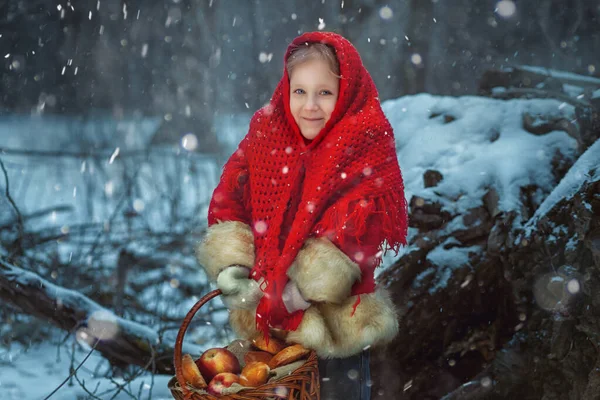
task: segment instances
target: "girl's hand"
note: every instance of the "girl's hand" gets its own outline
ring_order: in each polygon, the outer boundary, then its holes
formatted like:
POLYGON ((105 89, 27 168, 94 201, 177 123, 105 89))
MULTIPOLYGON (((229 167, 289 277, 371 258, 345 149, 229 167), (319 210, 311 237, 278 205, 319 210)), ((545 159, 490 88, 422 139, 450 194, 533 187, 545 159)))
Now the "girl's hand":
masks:
POLYGON ((292 313, 299 310, 304 310, 310 307, 311 303, 306 301, 300 292, 297 285, 294 282, 290 281, 285 286, 282 296, 282 299, 288 313, 292 313))
POLYGON ((239 265, 235 265, 227 268, 220 273, 217 278, 217 287, 221 290, 223 294, 221 298, 226 307, 230 309, 255 309, 258 303, 263 294, 259 287, 259 283, 252 279, 249 279, 250 269, 239 265))

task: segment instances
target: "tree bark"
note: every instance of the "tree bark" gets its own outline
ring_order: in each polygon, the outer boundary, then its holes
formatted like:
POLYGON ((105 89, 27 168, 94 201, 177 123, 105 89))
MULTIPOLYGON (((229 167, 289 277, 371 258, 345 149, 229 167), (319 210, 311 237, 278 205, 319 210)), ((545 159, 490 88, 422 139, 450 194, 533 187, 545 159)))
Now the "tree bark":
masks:
MULTIPOLYGON (((161 343, 157 333, 143 325, 117 317, 109 311, 78 292, 59 287, 32 273, 0 260, 0 299, 16 306, 24 312, 48 321, 61 329, 75 333, 79 339, 94 347, 114 366, 137 365, 156 373, 173 374, 173 343, 161 343)), ((184 352, 199 353, 198 349, 186 348, 184 352)))
MULTIPOLYGON (((421 226, 409 245, 412 249, 379 277, 379 283, 388 287, 400 312, 400 334, 385 348, 375 349, 372 362, 373 397, 387 399, 483 399, 490 400, 510 398, 532 399, 599 399, 600 385, 597 369, 600 362, 600 268, 600 178, 595 166, 600 150, 600 142, 596 142, 573 166, 563 180, 546 199, 561 199, 553 204, 540 204, 523 225, 512 223, 519 218, 519 210, 509 213, 494 213, 494 204, 485 204, 489 217, 480 209, 472 210, 462 218, 467 228, 448 233, 445 226, 433 229, 421 226), (429 256, 441 245, 459 247, 481 246, 482 252, 471 257, 468 262, 449 270, 432 262, 429 256), (445 285, 440 285, 439 278, 447 276, 445 285), (471 219, 479 221, 468 226, 471 219)), ((420 205, 420 210, 436 214, 436 208, 420 205)))

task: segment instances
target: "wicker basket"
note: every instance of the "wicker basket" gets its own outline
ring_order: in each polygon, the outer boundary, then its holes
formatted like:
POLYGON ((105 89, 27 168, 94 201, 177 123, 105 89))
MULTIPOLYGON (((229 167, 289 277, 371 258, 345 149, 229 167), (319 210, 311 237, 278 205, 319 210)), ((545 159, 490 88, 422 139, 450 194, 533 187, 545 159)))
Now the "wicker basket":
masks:
POLYGON ((317 358, 316 354, 313 350, 304 364, 290 374, 278 380, 254 388, 243 390, 235 394, 216 396, 209 394, 199 393, 185 383, 182 370, 182 348, 183 338, 192 319, 199 309, 210 300, 221 294, 221 290, 214 290, 203 297, 192 307, 184 319, 177 335, 174 352, 174 363, 176 375, 170 380, 168 385, 174 398, 180 400, 217 400, 221 399, 240 400, 273 399, 302 400, 320 400, 320 383, 317 358))

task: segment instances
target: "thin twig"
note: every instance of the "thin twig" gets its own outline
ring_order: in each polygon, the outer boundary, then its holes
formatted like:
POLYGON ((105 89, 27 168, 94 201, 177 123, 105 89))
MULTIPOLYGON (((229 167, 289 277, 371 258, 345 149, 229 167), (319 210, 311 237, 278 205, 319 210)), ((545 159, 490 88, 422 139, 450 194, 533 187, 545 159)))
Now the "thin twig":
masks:
MULTIPOLYGON (((54 212, 58 213, 59 212, 72 212, 74 208, 70 205, 60 205, 57 206, 39 210, 29 214, 22 215, 23 224, 27 220, 39 218, 46 216, 46 215, 54 212)), ((11 220, 0 226, 0 230, 11 226, 15 221, 11 220)))
POLYGON ((576 4, 575 9, 576 9, 577 17, 573 24, 569 29, 569 32, 568 37, 574 36, 579 28, 583 19, 584 14, 583 5, 581 1, 582 0, 576 0, 576 4))
POLYGON ((76 368, 72 370, 67 378, 56 388, 46 397, 42 400, 46 400, 48 399, 52 396, 63 386, 70 380, 72 376, 74 376, 81 367, 87 360, 91 355, 95 349, 96 345, 99 341, 96 341, 88 353, 82 361, 76 368))
POLYGON ((585 108, 591 105, 587 102, 572 98, 562 93, 555 92, 531 88, 512 88, 492 94, 492 98, 505 99, 510 99, 522 97, 529 98, 546 98, 559 100, 574 106, 579 106, 585 108))
POLYGON ((116 392, 113 395, 109 400, 114 400, 121 392, 121 391, 129 395, 133 400, 137 400, 134 394, 129 390, 124 387, 129 384, 134 378, 130 380, 128 380, 122 384, 120 384, 111 377, 109 377, 110 382, 114 384, 117 388, 116 392))
POLYGON ((540 4, 537 11, 538 21, 537 21, 545 38, 555 54, 562 56, 564 55, 560 48, 558 48, 551 37, 549 32, 550 22, 551 1, 546 0, 540 4))
MULTIPOLYGON (((110 229, 112 225, 118 214, 118 212, 129 197, 128 198, 127 192, 124 192, 107 221, 108 225, 110 229)), ((83 257, 81 260, 82 261, 89 257, 93 255, 96 249, 100 243, 100 239, 106 234, 110 232, 109 228, 108 232, 100 231, 97 235, 92 246, 87 253, 83 257)), ((135 180, 142 169, 143 163, 139 163, 139 164, 133 175, 133 180, 135 180)), ((150 156, 150 152, 146 150, 145 157, 145 161, 148 161, 150 156)))
POLYGON ((154 384, 154 379, 156 371, 156 360, 155 362, 156 354, 154 348, 154 346, 150 343, 149 342, 152 356, 151 357, 152 365, 151 378, 151 382, 149 390, 149 394, 148 399, 150 400, 152 397, 152 391, 154 384))
POLYGON ((149 346, 151 351, 151 357, 145 366, 141 368, 132 376, 124 383, 120 386, 113 378, 109 379, 119 388, 116 392, 111 399, 112 400, 119 394, 122 389, 124 391, 135 399, 135 396, 123 387, 127 384, 130 383, 138 377, 142 375, 151 365, 153 366, 152 377, 154 376, 155 366, 155 355, 154 346, 148 341, 149 346))
MULTIPOLYGON (((75 359, 76 351, 75 346, 76 342, 74 339, 71 344, 71 354, 70 367, 69 365, 70 370, 72 370, 75 363, 75 359)), ((73 386, 73 383, 71 382, 70 381, 69 386, 73 386)), ((72 378, 77 374, 74 374, 70 377, 72 378)))
MULTIPOLYGON (((85 385, 85 382, 80 381, 76 374, 74 375, 74 379, 78 382, 80 386, 92 399, 97 400, 102 400, 102 399, 98 397, 93 393, 89 391, 85 385)), ((95 391, 93 392, 97 392, 100 382, 97 382, 95 391)))
POLYGON ((7 171, 5 168, 4 164, 0 158, 0 167, 3 172, 5 180, 5 194, 9 202, 13 208, 17 217, 18 235, 19 236, 16 242, 17 246, 18 253, 22 253, 22 241, 24 237, 23 219, 21 214, 16 204, 10 194, 9 185, 9 180, 7 171))
POLYGON ((553 258, 553 257, 550 251, 546 240, 543 240, 542 243, 543 243, 543 247, 545 251, 551 266, 555 274, 556 272, 557 274, 557 270, 552 260, 553 258))
MULTIPOLYGON (((16 156, 35 157, 58 158, 56 157, 83 159, 91 158, 94 159, 109 159, 114 150, 101 150, 77 152, 71 151, 50 151, 28 150, 0 147, 0 153, 16 156)), ((118 157, 123 158, 143 156, 147 155, 148 150, 141 150, 121 151, 118 157)), ((156 155, 158 154, 163 157, 181 158, 181 155, 175 151, 171 151, 167 150, 161 151, 153 149, 151 154, 156 155)), ((193 157, 201 159, 215 159, 217 158, 209 154, 197 153, 188 153, 193 157)))

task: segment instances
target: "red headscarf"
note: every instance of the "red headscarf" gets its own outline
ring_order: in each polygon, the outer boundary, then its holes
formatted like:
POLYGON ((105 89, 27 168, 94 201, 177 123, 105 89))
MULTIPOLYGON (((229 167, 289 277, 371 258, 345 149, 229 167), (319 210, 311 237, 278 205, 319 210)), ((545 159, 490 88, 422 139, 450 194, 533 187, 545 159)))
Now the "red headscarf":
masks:
POLYGON ((281 294, 288 279, 286 273, 306 240, 311 237, 327 236, 335 243, 342 246, 347 239, 358 243, 366 236, 379 245, 386 240, 388 248, 397 251, 401 244, 405 244, 407 229, 407 214, 402 176, 398 165, 392 128, 381 109, 377 91, 354 46, 340 35, 326 32, 312 32, 301 35, 290 44, 285 55, 285 64, 294 49, 306 43, 319 42, 332 46, 339 62, 341 79, 338 99, 330 119, 316 138, 307 143, 302 136, 289 108, 289 78, 286 68, 269 104, 256 112, 251 121, 248 133, 225 166, 220 184, 214 192, 209 211, 209 224, 226 220, 235 220, 247 223, 253 228, 255 243, 255 263, 251 276, 257 280, 262 277, 266 278, 265 293, 258 306, 256 318, 258 328, 267 333, 270 326, 294 331, 302 320, 303 310, 289 315, 282 303, 281 294))

